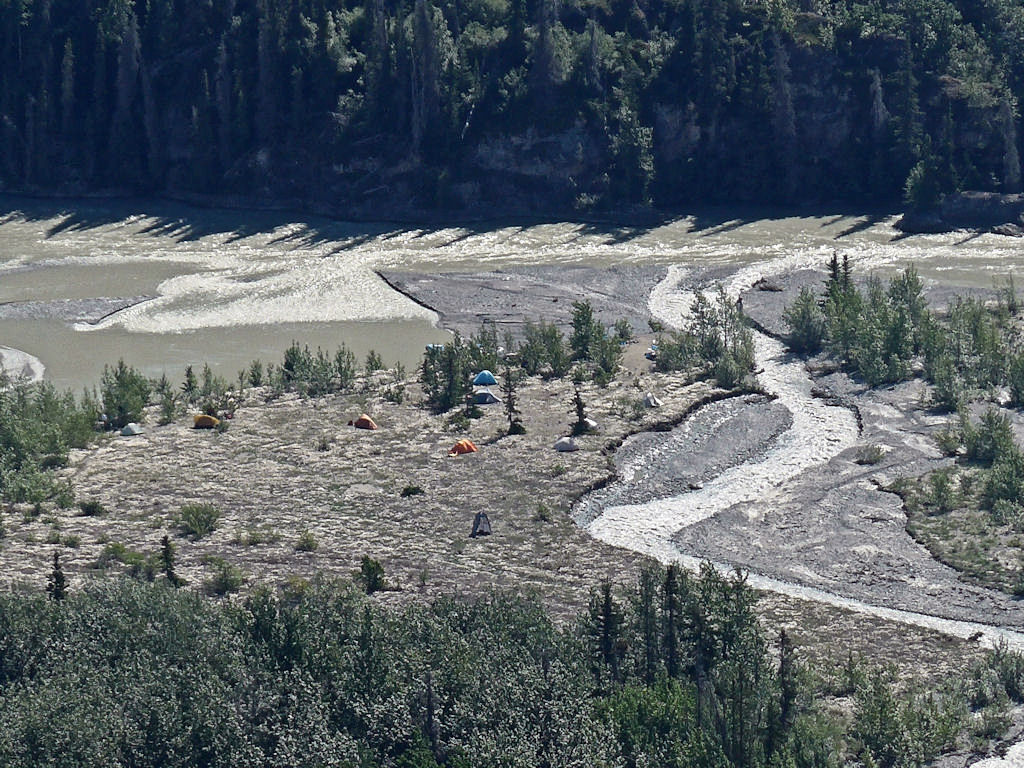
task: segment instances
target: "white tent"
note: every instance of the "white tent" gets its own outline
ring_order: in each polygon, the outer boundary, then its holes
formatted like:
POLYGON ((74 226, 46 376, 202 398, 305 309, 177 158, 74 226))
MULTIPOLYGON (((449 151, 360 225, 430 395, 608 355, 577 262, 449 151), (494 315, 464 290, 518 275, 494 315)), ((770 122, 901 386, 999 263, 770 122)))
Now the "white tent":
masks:
POLYGON ((484 388, 478 390, 471 395, 469 397, 472 403, 479 405, 493 404, 499 402, 499 399, 488 389, 484 388))

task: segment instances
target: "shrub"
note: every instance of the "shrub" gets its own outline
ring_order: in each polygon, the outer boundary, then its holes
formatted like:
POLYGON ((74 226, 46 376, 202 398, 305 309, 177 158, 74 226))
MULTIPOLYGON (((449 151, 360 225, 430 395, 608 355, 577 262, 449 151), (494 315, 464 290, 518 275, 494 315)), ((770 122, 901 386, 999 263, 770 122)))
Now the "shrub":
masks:
POLYGON ((360 570, 357 578, 367 594, 372 594, 386 589, 386 585, 383 567, 380 562, 366 555, 361 558, 360 570))
POLYGON ((1002 501, 1015 505, 1024 504, 1024 453, 1017 446, 1013 447, 999 456, 986 476, 983 494, 986 502, 990 507, 994 507, 998 502, 1002 501))
POLYGON ((179 528, 187 535, 195 539, 199 539, 215 530, 221 513, 213 505, 202 503, 197 504, 188 504, 181 507, 177 522, 179 528))
POLYGON ((882 446, 876 445, 866 445, 858 449, 854 462, 860 465, 878 465, 886 455, 886 451, 882 446))
POLYGON ((177 399, 175 393, 170 390, 166 390, 161 394, 160 409, 160 415, 158 420, 158 424, 163 425, 169 424, 173 422, 177 415, 177 399))
POLYGON ((147 558, 143 554, 129 549, 123 544, 119 542, 111 542, 105 545, 96 561, 95 567, 99 569, 105 569, 115 562, 134 567, 142 567, 147 558))
POLYGON ((263 364, 259 359, 255 359, 250 363, 247 374, 248 382, 251 387, 258 387, 262 386, 264 381, 263 372, 263 364))
POLYGON ((340 390, 345 390, 351 387, 356 377, 356 361, 355 354, 343 344, 342 344, 335 353, 334 364, 334 372, 338 380, 338 385, 340 390))
POLYGON ((214 569, 213 575, 203 583, 206 593, 215 596, 222 596, 239 591, 246 580, 242 570, 220 558, 211 558, 209 563, 214 569))
POLYGON ((316 550, 319 545, 317 540, 313 533, 307 529, 301 532, 295 544, 295 550, 301 552, 311 552, 316 550))
POLYGON ((1024 352, 1013 357, 1008 367, 1007 375, 1011 401, 1011 405, 1016 408, 1024 408, 1024 352))
POLYGON ((961 424, 967 459, 985 465, 990 465, 1000 457, 1014 449, 1012 428, 1008 417, 994 408, 989 408, 982 416, 977 426, 971 424, 965 412, 961 414, 961 424))
POLYGON ((572 351, 572 359, 577 360, 590 360, 594 358, 595 346, 604 335, 604 331, 594 316, 593 309, 588 301, 574 301, 572 305, 572 321, 573 329, 569 344, 572 351))
POLYGON ((409 485, 404 487, 400 493, 400 496, 404 498, 423 494, 424 492, 420 486, 416 485, 409 485))
POLYGON ((101 389, 103 406, 108 416, 108 423, 111 429, 119 429, 131 422, 142 421, 144 408, 147 405, 151 389, 148 379, 135 369, 125 364, 123 360, 119 360, 115 367, 104 366, 101 382, 101 389))
POLYGON ((97 500, 80 501, 79 506, 83 516, 103 516, 107 514, 106 508, 97 500))
POLYGON ((367 354, 365 362, 365 370, 367 374, 370 374, 384 369, 384 363, 382 357, 375 350, 371 349, 367 354))
POLYGON ((952 481, 952 473, 948 468, 933 473, 929 479, 930 489, 930 500, 940 514, 947 514, 955 509, 958 501, 958 495, 952 481))
POLYGON ((428 404, 434 411, 441 413, 464 403, 464 398, 471 390, 470 372, 471 368, 470 353, 468 346, 456 331, 451 342, 440 347, 434 346, 428 349, 424 356, 421 369, 420 381, 428 404))
POLYGON ((399 361, 394 368, 391 381, 383 393, 384 399, 395 404, 403 404, 405 397, 405 383, 406 373, 405 366, 399 361))

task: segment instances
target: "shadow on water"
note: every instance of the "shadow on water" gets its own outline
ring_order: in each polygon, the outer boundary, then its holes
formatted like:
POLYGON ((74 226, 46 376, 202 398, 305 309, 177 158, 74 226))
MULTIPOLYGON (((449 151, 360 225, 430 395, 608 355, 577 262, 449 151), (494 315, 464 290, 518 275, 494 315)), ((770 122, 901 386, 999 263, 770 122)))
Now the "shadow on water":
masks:
POLYGON ((627 244, 657 229, 677 225, 685 227, 686 232, 707 238, 732 231, 754 222, 789 217, 828 217, 822 226, 830 226, 852 217, 856 222, 837 235, 837 239, 867 229, 885 218, 888 213, 839 212, 834 207, 816 206, 789 209, 742 206, 704 206, 684 212, 664 212, 651 209, 592 218, 511 216, 468 221, 438 213, 427 222, 347 221, 295 212, 206 207, 169 200, 141 198, 81 199, 44 199, 0 194, 0 225, 20 220, 50 223, 45 236, 49 238, 117 225, 139 217, 137 234, 189 243, 207 237, 223 237, 228 244, 257 236, 269 237, 269 244, 305 248, 332 246, 328 255, 336 255, 378 240, 382 244, 394 238, 428 239, 443 232, 449 235, 439 247, 450 246, 475 236, 506 229, 513 235, 546 224, 576 224, 575 238, 599 238, 607 245, 627 244))
MULTIPOLYGON (((856 234, 871 228, 882 222, 887 218, 887 214, 879 213, 875 213, 860 217, 847 227, 835 235, 833 239, 838 240, 856 234)), ((835 223, 837 223, 845 217, 837 217, 835 223)))

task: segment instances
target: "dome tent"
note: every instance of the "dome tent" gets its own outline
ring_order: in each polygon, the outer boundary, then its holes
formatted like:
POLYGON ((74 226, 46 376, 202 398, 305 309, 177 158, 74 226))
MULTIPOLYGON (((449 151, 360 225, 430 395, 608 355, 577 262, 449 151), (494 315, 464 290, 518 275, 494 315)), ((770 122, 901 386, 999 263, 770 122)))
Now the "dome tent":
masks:
POLYGON ((475 386, 492 386, 498 384, 494 376, 490 371, 485 369, 477 374, 471 383, 475 386))

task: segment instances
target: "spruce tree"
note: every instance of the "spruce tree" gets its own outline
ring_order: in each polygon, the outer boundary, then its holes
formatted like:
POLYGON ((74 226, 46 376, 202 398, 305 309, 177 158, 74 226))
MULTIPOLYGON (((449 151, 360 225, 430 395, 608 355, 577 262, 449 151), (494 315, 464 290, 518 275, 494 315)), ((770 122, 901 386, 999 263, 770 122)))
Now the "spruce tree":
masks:
POLYGON ((53 568, 47 582, 46 591, 51 599, 57 602, 63 601, 67 595, 67 580, 64 574, 60 561, 60 553, 58 549, 53 552, 53 568))

